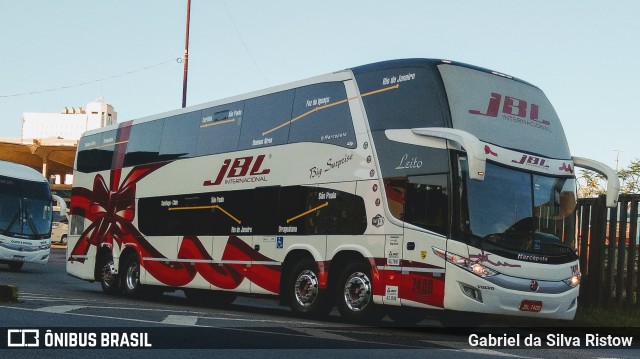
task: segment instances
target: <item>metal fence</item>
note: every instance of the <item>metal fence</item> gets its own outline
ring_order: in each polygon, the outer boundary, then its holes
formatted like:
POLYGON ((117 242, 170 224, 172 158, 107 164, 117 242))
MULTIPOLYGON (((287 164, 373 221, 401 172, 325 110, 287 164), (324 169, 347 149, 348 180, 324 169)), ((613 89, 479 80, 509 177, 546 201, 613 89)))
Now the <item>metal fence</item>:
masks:
POLYGON ((640 218, 638 214, 638 205, 640 201, 640 195, 620 195, 617 208, 606 208, 604 197, 585 199, 579 199, 576 211, 576 222, 577 236, 575 244, 580 256, 580 265, 583 277, 582 278, 579 303, 599 307, 615 306, 632 307, 640 308, 640 276, 638 272, 638 260, 640 237, 638 230, 640 223, 640 218))

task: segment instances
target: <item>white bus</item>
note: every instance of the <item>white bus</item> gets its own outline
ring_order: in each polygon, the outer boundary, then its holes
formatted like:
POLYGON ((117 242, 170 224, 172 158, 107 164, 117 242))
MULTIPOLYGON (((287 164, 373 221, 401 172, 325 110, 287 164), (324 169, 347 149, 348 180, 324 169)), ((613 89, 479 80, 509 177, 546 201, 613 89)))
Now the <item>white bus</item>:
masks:
MULTIPOLYGON (((47 264, 50 254, 53 205, 52 201, 54 197, 50 194, 49 184, 43 175, 30 167, 10 162, 0 161, 0 263, 7 264, 11 270, 19 271, 25 262, 41 264, 47 264)), ((66 206, 61 198, 56 199, 66 212, 66 206)))
POLYGON ((104 292, 136 294, 146 285, 184 291, 188 297, 204 298, 211 303, 228 303, 241 293, 275 295, 298 315, 321 316, 336 306, 343 317, 352 321, 376 320, 386 313, 396 320, 411 321, 421 318, 418 309, 431 309, 464 317, 467 312, 572 319, 576 311, 580 273, 574 242, 576 191, 574 166, 582 165, 610 175, 608 199, 612 206, 617 199, 615 172, 600 163, 572 157, 559 119, 543 92, 535 86, 503 74, 446 60, 408 59, 365 65, 285 85, 131 121, 85 133, 79 144, 74 173, 67 272, 82 279, 101 282, 104 292))

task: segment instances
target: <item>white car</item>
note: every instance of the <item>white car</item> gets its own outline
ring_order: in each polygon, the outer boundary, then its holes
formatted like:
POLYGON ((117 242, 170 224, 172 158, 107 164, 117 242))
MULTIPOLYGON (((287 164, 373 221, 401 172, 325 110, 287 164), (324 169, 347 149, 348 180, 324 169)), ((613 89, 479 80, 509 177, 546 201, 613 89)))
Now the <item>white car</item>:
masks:
POLYGON ((68 229, 69 225, 68 224, 68 220, 66 216, 64 217, 61 216, 60 218, 54 218, 52 225, 51 243, 66 243, 67 241, 68 229))

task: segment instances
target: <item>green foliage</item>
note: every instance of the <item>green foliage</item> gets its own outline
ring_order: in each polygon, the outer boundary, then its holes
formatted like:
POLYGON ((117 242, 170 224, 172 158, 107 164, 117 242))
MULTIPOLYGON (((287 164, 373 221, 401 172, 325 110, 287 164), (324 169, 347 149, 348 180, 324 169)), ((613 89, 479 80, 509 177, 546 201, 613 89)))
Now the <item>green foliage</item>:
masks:
POLYGON ((580 175, 577 179, 578 187, 578 197, 583 198, 590 198, 597 197, 602 194, 606 193, 606 181, 603 176, 595 172, 588 170, 581 170, 580 175))
MULTIPOLYGON (((578 196, 582 198, 589 198, 596 197, 602 194, 606 193, 606 181, 603 176, 594 172, 587 170, 581 170, 578 178, 578 196)), ((618 170, 618 175, 621 185, 620 194, 640 194, 640 159, 631 162, 628 167, 618 170)))
POLYGON ((621 193, 632 194, 636 194, 640 193, 640 159, 636 159, 635 161, 632 161, 630 165, 626 168, 622 169, 618 171, 618 175, 621 181, 621 193))
POLYGON ((567 324, 578 327, 620 327, 628 329, 635 328, 636 334, 640 334, 640 328, 638 328, 638 323, 640 323, 640 311, 636 308, 628 308, 613 305, 613 306, 606 308, 597 308, 586 306, 579 306, 574 320, 567 324))

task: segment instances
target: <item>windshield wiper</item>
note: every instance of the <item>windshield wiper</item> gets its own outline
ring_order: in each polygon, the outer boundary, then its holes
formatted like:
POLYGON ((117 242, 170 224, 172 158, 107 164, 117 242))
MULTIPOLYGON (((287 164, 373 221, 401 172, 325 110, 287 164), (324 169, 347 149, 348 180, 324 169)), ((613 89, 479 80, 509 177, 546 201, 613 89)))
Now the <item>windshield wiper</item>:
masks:
POLYGON ((6 232, 10 232, 10 229, 15 223, 18 219, 20 215, 20 210, 17 210, 14 216, 10 222, 5 230, 6 232))
POLYGON ((35 236, 37 236, 39 235, 34 221, 33 218, 30 213, 26 208, 25 210, 25 216, 30 229, 35 236))

